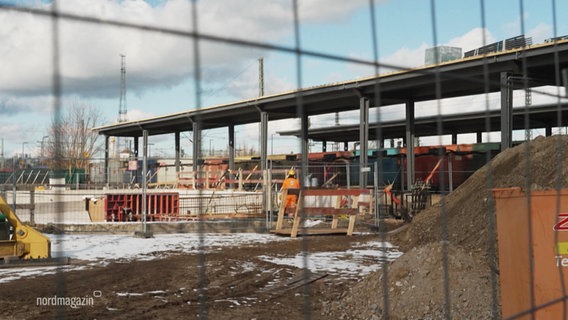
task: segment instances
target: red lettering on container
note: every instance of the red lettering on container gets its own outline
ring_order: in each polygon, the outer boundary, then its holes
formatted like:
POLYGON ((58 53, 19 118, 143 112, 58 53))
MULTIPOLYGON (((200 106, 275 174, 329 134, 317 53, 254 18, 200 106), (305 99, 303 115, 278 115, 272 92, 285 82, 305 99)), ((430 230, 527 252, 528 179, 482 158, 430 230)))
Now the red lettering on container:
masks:
POLYGON ((559 221, 554 225, 553 230, 556 231, 568 231, 568 213, 559 213, 558 217, 559 221))

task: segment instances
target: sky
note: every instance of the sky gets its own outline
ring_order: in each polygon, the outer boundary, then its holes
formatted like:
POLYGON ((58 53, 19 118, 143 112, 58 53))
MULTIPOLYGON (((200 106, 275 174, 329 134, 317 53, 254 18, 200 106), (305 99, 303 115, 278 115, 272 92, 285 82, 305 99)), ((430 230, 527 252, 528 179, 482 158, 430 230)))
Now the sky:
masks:
MULTIPOLYGON (((208 41, 199 41, 199 73, 194 68, 194 45, 190 38, 169 33, 63 19, 57 21, 58 56, 54 59, 54 24, 49 16, 22 11, 10 10, 11 6, 52 10, 54 2, 46 0, 0 0, 0 115, 1 153, 6 157, 24 154, 39 155, 41 141, 48 131, 54 115, 54 61, 59 64, 62 112, 74 104, 90 106, 102 114, 105 124, 116 123, 119 115, 121 55, 125 55, 127 120, 136 120, 249 99, 259 96, 259 58, 263 59, 264 94, 271 94, 370 76, 378 72, 371 66, 303 56, 299 61, 294 53, 208 41), (201 95, 196 95, 195 74, 200 75, 201 95), (298 76, 298 60, 302 70, 298 76)), ((424 50, 441 44, 460 47, 464 52, 496 41, 523 34, 537 44, 548 38, 568 34, 568 23, 559 13, 568 11, 567 1, 519 0, 482 1, 478 0, 374 0, 375 34, 372 30, 369 0, 298 0, 299 40, 294 29, 293 0, 197 0, 197 31, 206 35, 262 43, 294 49, 298 42, 301 49, 368 61, 374 61, 373 34, 376 38, 379 63, 396 68, 379 68, 379 74, 424 65, 424 50)), ((193 30, 191 0, 66 0, 57 2, 58 12, 84 17, 186 33, 193 30)), ((269 153, 287 153, 300 150, 298 139, 279 137, 275 132, 297 129, 299 121, 269 122, 269 153)), ((470 97, 441 104, 443 113, 485 108, 484 98, 470 97)), ((173 135, 150 136, 151 156, 173 156, 173 135)), ((257 124, 236 127, 236 146, 254 146, 260 137, 257 124)), ((227 129, 203 132, 204 149, 227 149, 227 129)), ((334 124, 334 114, 310 119, 313 126, 330 126, 334 124)), ((416 116, 429 115, 438 110, 434 103, 417 105, 416 116)), ((345 113, 340 116, 340 124, 358 123, 357 113, 345 113)), ((400 110, 395 107, 382 110, 382 119, 401 117, 400 110)), ((188 153, 192 150, 189 133, 182 133, 182 148, 188 153)), ((546 98, 535 92, 532 103, 537 104, 546 98)), ((490 104, 498 104, 498 99, 490 99, 490 104)))

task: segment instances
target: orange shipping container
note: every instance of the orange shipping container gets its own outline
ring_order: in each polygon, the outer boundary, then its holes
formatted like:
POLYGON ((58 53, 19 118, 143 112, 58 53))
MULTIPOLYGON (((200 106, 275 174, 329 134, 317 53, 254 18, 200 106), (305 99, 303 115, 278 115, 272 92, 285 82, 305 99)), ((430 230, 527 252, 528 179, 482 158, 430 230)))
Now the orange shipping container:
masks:
POLYGON ((564 319, 568 312, 568 303, 566 299, 568 292, 568 189, 558 190, 531 190, 530 194, 519 188, 493 189, 496 206, 500 277, 502 318, 509 318, 513 316, 517 319, 564 319))

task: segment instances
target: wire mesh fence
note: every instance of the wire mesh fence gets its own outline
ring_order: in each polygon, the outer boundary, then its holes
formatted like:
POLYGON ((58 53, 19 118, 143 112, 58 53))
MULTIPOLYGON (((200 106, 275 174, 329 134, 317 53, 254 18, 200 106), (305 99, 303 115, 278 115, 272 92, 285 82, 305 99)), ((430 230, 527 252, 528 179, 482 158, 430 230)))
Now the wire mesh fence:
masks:
MULTIPOLYGON (((483 33, 482 46, 467 53, 464 64, 480 62, 475 76, 442 71, 442 52, 433 51, 434 65, 409 71, 405 66, 383 62, 378 52, 384 40, 377 35, 382 2, 370 1, 360 8, 369 16, 370 36, 366 42, 373 57, 367 59, 306 49, 300 17, 303 1, 290 1, 288 8, 291 19, 291 45, 221 36, 207 33, 207 26, 200 26, 199 1, 190 1, 191 32, 176 26, 139 24, 128 19, 106 19, 59 11, 57 0, 45 8, 0 1, 0 11, 50 20, 53 57, 52 74, 53 117, 57 120, 61 112, 61 61, 67 52, 60 52, 60 23, 70 21, 98 28, 118 28, 139 32, 168 35, 191 42, 193 73, 195 110, 205 110, 202 70, 206 67, 199 47, 205 43, 291 55, 294 61, 296 110, 290 110, 305 123, 310 113, 310 101, 303 90, 307 60, 328 61, 373 69, 372 92, 355 91, 372 97, 373 108, 402 102, 406 107, 408 132, 414 131, 414 101, 408 103, 405 88, 393 89, 379 79, 383 70, 425 76, 422 98, 434 104, 434 152, 409 150, 415 133, 408 133, 394 155, 383 145, 389 127, 379 111, 369 121, 377 126, 360 131, 372 131, 378 148, 368 153, 368 145, 347 159, 329 161, 301 159, 285 162, 250 160, 247 164, 239 163, 229 172, 227 163, 213 164, 206 170, 193 171, 188 162, 181 170, 169 161, 150 161, 149 170, 129 169, 127 161, 92 158, 89 167, 59 172, 29 158, 29 166, 14 159, 0 175, 1 195, 22 220, 34 224, 85 224, 122 225, 159 222, 193 223, 193 230, 176 223, 167 232, 196 232, 197 258, 191 261, 198 279, 193 297, 160 307, 171 308, 193 301, 192 318, 212 318, 218 299, 231 300, 231 296, 216 295, 215 266, 207 263, 206 239, 211 231, 227 232, 248 231, 242 218, 259 223, 255 231, 265 233, 271 229, 283 199, 277 197, 289 168, 297 169, 303 189, 373 189, 368 216, 373 220, 365 226, 378 242, 396 244, 405 254, 395 260, 380 258, 378 272, 358 279, 357 289, 340 294, 342 304, 324 303, 319 297, 318 276, 307 267, 320 259, 309 253, 310 237, 300 238, 301 269, 287 285, 295 289, 301 300, 293 314, 309 318, 373 319, 377 318, 506 319, 567 319, 568 309, 566 287, 567 247, 566 228, 566 136, 561 134, 566 125, 564 87, 568 79, 566 39, 557 33, 557 1, 545 1, 550 8, 553 33, 543 44, 533 44, 524 25, 526 2, 510 2, 518 6, 521 36, 494 42, 483 33), (447 99, 477 92, 482 115, 479 136, 502 137, 500 142, 489 147, 479 139, 474 146, 444 142, 448 130, 463 133, 444 118, 447 99), (532 112, 532 96, 548 96, 551 107, 548 119, 532 112), (515 55, 515 60, 495 74, 492 63, 500 61, 502 53, 515 55), (491 93, 501 92, 499 108, 490 105, 491 93), (525 95, 513 114, 513 95, 525 95), (546 137, 532 138, 535 126, 544 130, 546 137), (533 62, 539 48, 548 51, 533 62), (496 125, 491 111, 501 111, 496 125), (513 128, 523 137, 514 142, 513 128)), ((450 3, 429 1, 429 19, 434 46, 438 45, 440 19, 450 14, 444 10, 450 3)), ((71 295, 66 289, 68 275, 61 269, 53 280, 57 285, 56 295, 63 297, 71 295)), ((484 29, 491 14, 484 0, 474 1, 479 7, 479 28, 484 29)), ((55 317, 80 318, 86 310, 55 308, 55 317)), ((52 162, 54 168, 62 168, 63 158, 56 148, 52 162)), ((237 287, 238 276, 247 272, 240 265, 234 281, 221 284, 229 288, 237 287)), ((245 315, 236 309, 225 308, 225 319, 245 315)), ((302 154, 306 154, 307 131, 300 134, 302 154)), ((113 303, 107 301, 106 312, 87 314, 100 316, 113 310, 113 303)), ((200 160, 201 146, 194 148, 196 159, 200 160)), ((284 316, 285 306, 274 312, 284 316)), ((62 137, 54 136, 55 148, 62 137)), ((281 276, 278 270, 270 270, 275 277, 281 276)), ((181 288, 177 296, 186 294, 181 288)))

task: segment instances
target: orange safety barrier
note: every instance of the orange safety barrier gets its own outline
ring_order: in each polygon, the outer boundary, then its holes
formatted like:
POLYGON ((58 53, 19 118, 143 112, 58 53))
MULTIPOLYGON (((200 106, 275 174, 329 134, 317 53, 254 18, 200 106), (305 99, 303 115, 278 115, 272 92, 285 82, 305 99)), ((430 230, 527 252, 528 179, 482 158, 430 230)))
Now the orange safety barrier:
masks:
POLYGON ((299 233, 305 235, 328 234, 344 234, 351 236, 354 230, 357 214, 359 214, 361 206, 370 209, 370 201, 363 201, 360 196, 363 195, 370 195, 370 190, 364 189, 284 189, 282 193, 282 200, 290 193, 294 193, 298 194, 298 204, 294 207, 285 207, 285 201, 282 201, 279 210, 275 229, 270 232, 282 235, 289 235, 296 238, 299 233), (329 228, 300 228, 300 224, 308 218, 320 217, 319 218, 332 216, 332 221, 329 228), (339 217, 344 215, 347 216, 349 220, 347 227, 339 227, 339 217), (284 226, 285 215, 291 216, 292 222, 292 226, 284 226), (305 197, 311 197, 316 198, 310 204, 305 197))

